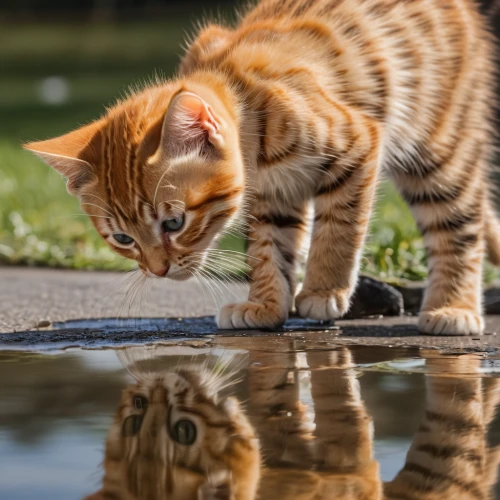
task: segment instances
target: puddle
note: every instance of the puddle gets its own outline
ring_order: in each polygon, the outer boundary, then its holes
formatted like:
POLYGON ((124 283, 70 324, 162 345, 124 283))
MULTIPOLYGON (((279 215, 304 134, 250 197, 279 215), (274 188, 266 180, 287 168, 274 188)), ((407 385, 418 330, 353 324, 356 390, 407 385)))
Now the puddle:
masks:
POLYGON ((89 498, 206 500, 295 499, 474 499, 500 498, 497 470, 500 459, 500 418, 495 417, 500 400, 500 379, 496 375, 499 362, 482 354, 444 355, 434 350, 363 347, 337 347, 291 339, 227 338, 210 347, 181 345, 35 352, 0 351, 0 498, 5 500, 52 499, 82 499, 102 489, 109 494, 89 498))

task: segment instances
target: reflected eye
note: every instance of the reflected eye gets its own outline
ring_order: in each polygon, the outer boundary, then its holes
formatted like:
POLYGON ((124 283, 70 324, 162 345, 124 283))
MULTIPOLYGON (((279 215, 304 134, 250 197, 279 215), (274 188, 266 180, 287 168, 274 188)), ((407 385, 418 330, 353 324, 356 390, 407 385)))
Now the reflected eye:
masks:
POLYGON ((128 245, 134 242, 133 238, 123 233, 116 233, 118 234, 113 234, 114 239, 119 243, 124 245, 128 245))
POLYGON ((135 409, 140 410, 144 410, 147 408, 148 404, 148 402, 146 398, 142 396, 134 396, 133 400, 135 409))
POLYGON ((191 445, 195 442, 197 434, 197 430, 195 424, 189 420, 185 419, 183 420, 179 420, 174 426, 172 434, 172 438, 177 442, 182 445, 191 445))
POLYGON ((184 215, 180 215, 180 216, 173 218, 167 219, 162 222, 162 228, 164 232, 173 232, 177 231, 181 229, 184 223, 184 215))
POLYGON ((131 415, 124 420, 122 427, 122 434, 124 437, 136 435, 139 431, 141 427, 143 416, 141 415, 131 415))

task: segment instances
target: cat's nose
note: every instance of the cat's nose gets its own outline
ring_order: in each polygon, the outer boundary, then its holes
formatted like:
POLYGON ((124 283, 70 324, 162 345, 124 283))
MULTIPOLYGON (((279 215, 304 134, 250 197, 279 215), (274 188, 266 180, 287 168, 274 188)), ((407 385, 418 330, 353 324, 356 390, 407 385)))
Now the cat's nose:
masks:
POLYGON ((170 266, 168 265, 162 269, 150 269, 150 272, 155 275, 159 277, 164 277, 168 273, 169 269, 170 266))

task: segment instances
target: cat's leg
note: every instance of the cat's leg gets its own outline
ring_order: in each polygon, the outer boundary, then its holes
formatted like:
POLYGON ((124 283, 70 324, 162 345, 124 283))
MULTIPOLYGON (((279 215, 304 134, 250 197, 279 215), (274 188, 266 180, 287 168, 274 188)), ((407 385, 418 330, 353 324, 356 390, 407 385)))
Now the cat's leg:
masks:
POLYGON ((217 321, 219 328, 224 329, 273 328, 279 326, 285 322, 291 307, 296 283, 295 271, 297 254, 307 231, 306 222, 306 203, 279 211, 269 201, 258 199, 251 211, 252 218, 248 221, 251 227, 248 237, 248 263, 251 268, 249 298, 247 302, 227 305, 220 310, 217 321))
POLYGON ((482 334, 484 326, 482 315, 482 266, 485 250, 484 231, 487 190, 483 176, 485 165, 476 142, 472 142, 460 149, 461 154, 445 162, 422 162, 414 172, 410 169, 395 176, 404 198, 410 205, 418 226, 423 235, 428 258, 428 269, 429 281, 419 318, 418 328, 422 333, 463 335, 482 334))
POLYGON ((266 468, 275 468, 293 464, 295 468, 306 469, 310 468, 313 462, 313 436, 314 424, 312 420, 311 408, 300 400, 300 383, 301 369, 305 368, 303 361, 294 351, 296 347, 292 339, 276 352, 267 352, 260 350, 249 349, 248 380, 250 395, 248 407, 250 421, 255 427, 261 443, 261 450, 265 463, 266 468))
POLYGON ((314 202, 315 216, 311 242, 306 268, 306 273, 302 290, 296 298, 296 306, 299 316, 320 320, 328 320, 340 317, 348 311, 357 280, 362 249, 372 208, 379 167, 379 130, 369 121, 354 139, 352 149, 357 153, 343 159, 346 163, 340 164, 335 162, 322 183, 318 188, 314 202))
MULTIPOLYGON (((378 475, 378 466, 373 457, 373 422, 367 411, 361 396, 360 386, 351 352, 346 348, 340 348, 335 351, 311 351, 307 353, 307 359, 311 372, 311 395, 314 403, 315 423, 315 440, 316 455, 315 464, 317 469, 351 477, 350 481, 352 489, 359 492, 359 498, 380 498, 381 481, 378 475)), ((332 489, 330 498, 336 498, 332 489)), ((331 482, 331 487, 335 488, 335 482, 331 482)))
POLYGON ((481 365, 478 359, 462 357, 444 363, 437 359, 427 360, 426 364, 430 372, 426 379, 426 410, 406 456, 405 465, 391 482, 385 484, 385 498, 394 500, 404 498, 424 500, 429 499, 482 499, 493 498, 488 494, 496 480, 496 475, 489 475, 487 460, 487 425, 484 419, 482 384, 481 379, 476 376, 464 377, 464 373, 476 375, 481 365))

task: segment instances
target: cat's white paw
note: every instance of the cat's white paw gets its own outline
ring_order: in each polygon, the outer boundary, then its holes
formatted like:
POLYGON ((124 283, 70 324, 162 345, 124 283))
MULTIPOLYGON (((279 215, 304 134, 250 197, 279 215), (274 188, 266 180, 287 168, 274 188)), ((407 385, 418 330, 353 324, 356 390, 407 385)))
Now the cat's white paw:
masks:
POLYGON ((419 316, 418 325, 419 331, 424 334, 445 335, 479 335, 483 333, 484 329, 484 321, 482 317, 474 311, 459 308, 445 307, 431 311, 422 311, 419 316))
POLYGON ((297 296, 295 300, 296 309, 299 316, 303 318, 307 318, 324 321, 338 318, 342 316, 348 311, 350 295, 347 290, 332 290, 328 291, 303 289, 297 296))
POLYGON ((272 308, 260 303, 250 302, 243 302, 245 303, 229 304, 220 309, 217 319, 217 324, 220 329, 258 329, 262 328, 269 329, 275 328, 281 326, 286 320, 286 314, 281 313, 272 308))

